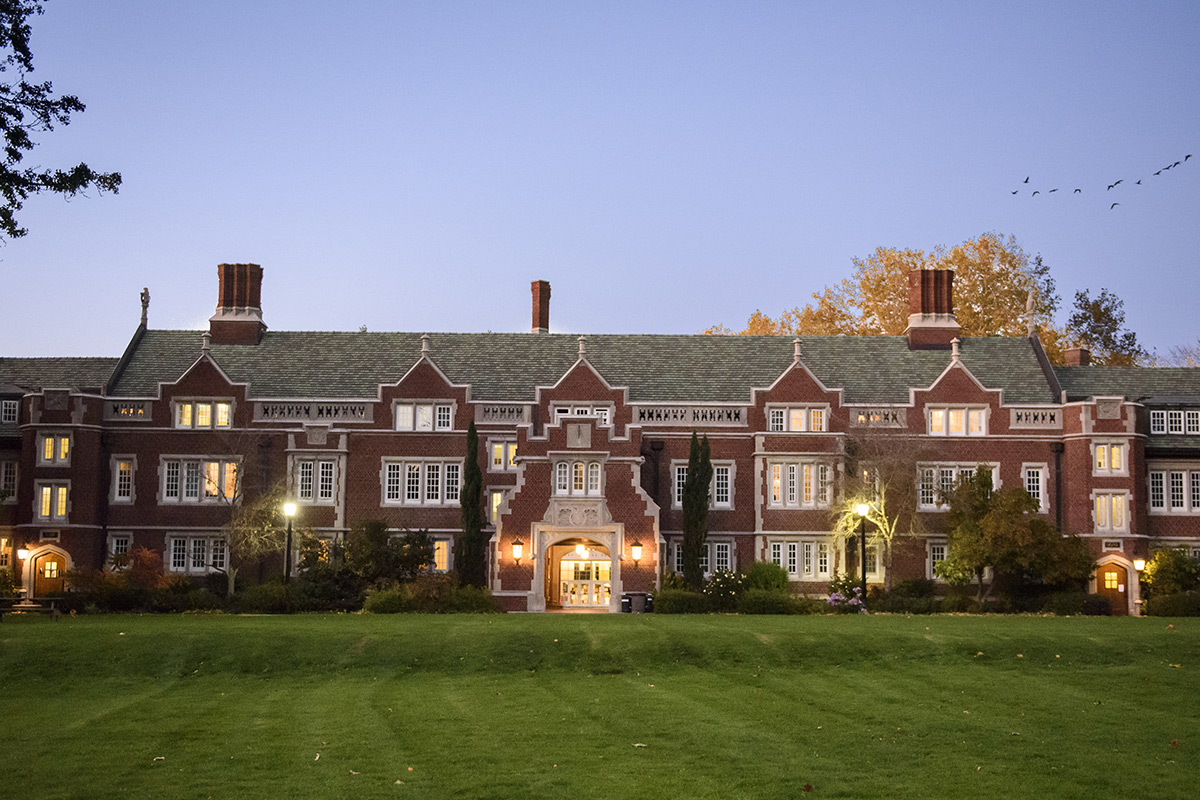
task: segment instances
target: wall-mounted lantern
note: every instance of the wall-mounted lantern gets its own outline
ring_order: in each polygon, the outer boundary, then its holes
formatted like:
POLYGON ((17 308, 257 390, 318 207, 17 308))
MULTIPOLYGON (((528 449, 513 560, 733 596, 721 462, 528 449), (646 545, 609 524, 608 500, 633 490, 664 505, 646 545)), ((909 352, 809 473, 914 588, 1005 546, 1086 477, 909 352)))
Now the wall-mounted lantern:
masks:
POLYGON ((635 541, 631 546, 631 553, 635 568, 637 567, 643 553, 643 546, 639 541, 635 541))
POLYGON ((515 563, 519 565, 524 555, 524 544, 518 537, 512 544, 512 556, 515 563))

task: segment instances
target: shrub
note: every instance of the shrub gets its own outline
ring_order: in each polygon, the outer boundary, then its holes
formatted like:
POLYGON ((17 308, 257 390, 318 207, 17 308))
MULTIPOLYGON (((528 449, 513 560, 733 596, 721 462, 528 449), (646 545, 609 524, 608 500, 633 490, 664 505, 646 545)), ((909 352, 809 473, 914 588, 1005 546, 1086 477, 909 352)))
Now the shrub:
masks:
POLYGON ((344 566, 332 567, 325 565, 302 574, 295 584, 301 606, 305 611, 352 611, 362 609, 364 602, 364 592, 361 580, 344 566))
POLYGON ((713 572, 704 589, 704 594, 708 599, 710 609, 714 611, 732 612, 738 607, 738 600, 744 589, 746 583, 745 578, 742 574, 728 570, 718 570, 713 572))
POLYGON ((830 581, 827 605, 837 613, 866 613, 866 600, 863 596, 861 585, 853 578, 846 574, 836 576, 830 581))
POLYGON ((289 614, 300 610, 297 592, 289 585, 278 582, 270 582, 251 587, 235 597, 233 607, 236 612, 241 613, 289 614))
POLYGON ((891 592, 893 594, 900 597, 913 598, 934 598, 934 581, 930 579, 904 579, 896 583, 891 592))
POLYGON ((1110 598, 1099 594, 1088 594, 1084 597, 1083 606, 1083 614, 1089 616, 1112 616, 1112 604, 1110 598))
POLYGON ((793 613, 800 614, 823 614, 830 613, 830 609, 827 603, 821 599, 805 596, 793 596, 794 609, 793 613))
POLYGON ((703 593, 682 589, 675 589, 662 589, 656 593, 654 601, 655 613, 666 614, 692 614, 707 613, 709 609, 709 600, 703 593))
POLYGON ((1144 608, 1146 614, 1154 616, 1200 616, 1200 591, 1195 590, 1191 591, 1150 597, 1146 602, 1144 608))
POLYGON ((689 588, 681 575, 675 572, 666 572, 661 579, 660 590, 675 589, 686 590, 689 588))
POLYGON ((745 573, 745 588, 780 591, 789 591, 789 579, 787 571, 782 567, 772 562, 754 562, 745 573))
POLYGON ((799 613, 795 598, 787 591, 773 590, 761 588, 750 588, 743 593, 738 604, 738 612, 745 614, 792 614, 799 613))
POLYGON ((451 593, 443 610, 449 613, 501 613, 502 609, 499 602, 486 587, 478 587, 467 585, 455 588, 451 593))
POLYGON ((453 573, 436 573, 426 572, 420 574, 406 586, 412 602, 412 610, 425 613, 444 613, 449 605, 451 597, 458 586, 458 576, 453 573))
POLYGON ((1200 560, 1190 556, 1184 548, 1165 548, 1157 551, 1145 567, 1142 574, 1142 579, 1147 586, 1147 596, 1178 594, 1200 588, 1200 560))
POLYGON ((979 603, 973 598, 965 594, 951 594, 942 599, 940 606, 940 611, 946 613, 978 613, 980 609, 979 603))
POLYGON ((378 614, 390 614, 407 612, 412 610, 413 604, 407 590, 399 586, 393 587, 368 590, 362 611, 378 614))
POLYGON ((17 588, 13 573, 10 569, 4 568, 0 570, 0 598, 9 598, 16 597, 17 593, 17 588))
POLYGON ((1086 594, 1082 592, 1058 592, 1048 596, 1041 610, 1046 613, 1051 613, 1057 616, 1066 616, 1083 614, 1086 594))

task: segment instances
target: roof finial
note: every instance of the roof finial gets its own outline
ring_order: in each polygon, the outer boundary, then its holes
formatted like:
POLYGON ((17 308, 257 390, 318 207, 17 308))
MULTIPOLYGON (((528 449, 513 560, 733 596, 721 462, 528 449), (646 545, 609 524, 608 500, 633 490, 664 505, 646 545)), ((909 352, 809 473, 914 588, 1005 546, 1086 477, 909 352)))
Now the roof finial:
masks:
POLYGON ((797 337, 793 339, 793 345, 794 349, 793 356, 794 361, 797 362, 801 360, 801 340, 797 337))
POLYGON ((150 301, 150 294, 148 287, 144 287, 140 295, 141 305, 141 314, 140 323, 142 326, 146 326, 148 321, 148 309, 150 301))
POLYGON ((428 356, 430 349, 430 344, 431 338, 429 334, 422 334, 421 339, 421 352, 423 356, 428 356))
POLYGON ((202 345, 201 350, 202 354, 211 354, 211 333, 205 330, 202 334, 202 345))
POLYGON ((960 360, 960 351, 959 353, 960 339, 957 337, 951 340, 951 349, 952 361, 956 362, 960 360))
POLYGON ((581 334, 578 338, 578 356, 581 360, 586 358, 586 351, 585 336, 581 334))
POLYGON ((1026 312, 1027 335, 1032 338, 1035 334, 1036 326, 1034 316, 1035 290, 1030 288, 1027 295, 1026 312))

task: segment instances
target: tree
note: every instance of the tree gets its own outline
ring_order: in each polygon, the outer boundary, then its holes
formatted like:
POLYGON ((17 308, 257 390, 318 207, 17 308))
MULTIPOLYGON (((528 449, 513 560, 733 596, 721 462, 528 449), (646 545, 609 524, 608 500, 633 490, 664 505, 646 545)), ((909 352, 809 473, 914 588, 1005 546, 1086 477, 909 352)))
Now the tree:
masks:
POLYGON ((235 592, 236 578, 240 571, 257 563, 263 557, 270 554, 282 553, 285 546, 287 525, 283 513, 283 505, 288 496, 287 482, 281 481, 251 500, 246 500, 241 491, 243 481, 242 470, 237 470, 237 487, 229 501, 231 505, 230 520, 224 531, 228 549, 225 570, 227 581, 227 596, 232 597, 235 592))
POLYGON ((919 527, 915 477, 921 457, 918 441, 896 429, 878 428, 861 428, 847 440, 846 449, 848 467, 841 498, 834 506, 833 536, 843 548, 851 538, 860 534, 863 520, 856 511, 860 502, 867 505, 866 525, 869 545, 876 548, 883 567, 885 588, 892 588, 893 546, 898 536, 915 534, 919 527))
POLYGON ((684 581, 694 590, 703 589, 704 581, 701 559, 706 547, 710 498, 710 486, 713 475, 709 445, 706 435, 701 441, 693 431, 690 445, 688 466, 682 496, 683 532, 682 559, 684 581))
POLYGON ((42 3, 37 0, 0 0, 0 73, 16 72, 14 78, 0 84, 0 128, 4 141, 4 156, 0 164, 0 192, 4 196, 0 208, 0 234, 12 238, 24 236, 28 231, 17 223, 16 214, 29 196, 44 192, 73 196, 89 188, 117 193, 121 182, 120 173, 98 173, 82 162, 66 170, 21 167, 22 158, 35 147, 34 134, 53 131, 55 126, 69 124, 71 115, 85 111, 85 105, 74 95, 54 96, 51 81, 31 83, 27 79, 34 70, 29 40, 31 31, 29 17, 43 13, 42 3))
MULTIPOLYGON (((966 336, 1023 336, 1027 334, 1027 304, 1030 292, 1034 293, 1033 322, 1045 331, 1053 331, 1053 316, 1060 303, 1055 284, 1039 255, 1031 261, 1014 238, 986 232, 951 248, 937 247, 929 255, 919 250, 880 247, 866 259, 853 258, 853 274, 839 283, 812 295, 815 302, 783 312, 776 321, 756 310, 742 334, 871 335, 901 335, 907 327, 909 274, 913 269, 955 269, 955 315, 966 336)), ((720 333, 729 331, 719 325, 705 332, 720 333)))
POLYGON ((1091 351, 1092 362, 1099 365, 1116 366, 1131 366, 1150 361, 1150 355, 1138 342, 1136 334, 1125 328, 1125 315, 1122 301, 1114 294, 1103 288, 1094 300, 1087 289, 1075 293, 1074 309, 1068 320, 1065 333, 1068 339, 1085 346, 1091 351))
POLYGON ((1200 559, 1191 557, 1183 547, 1159 549, 1147 563, 1140 578, 1148 587, 1147 596, 1160 596, 1175 594, 1200 588, 1200 559))
POLYGON ((462 532, 455 544, 455 555, 456 567, 463 585, 485 587, 487 575, 487 555, 483 532, 482 503, 482 475, 478 459, 478 434, 473 420, 468 430, 461 491, 460 496, 462 532))
POLYGON ((972 475, 961 479, 947 497, 950 507, 947 518, 948 544, 947 559, 937 566, 939 574, 953 584, 964 585, 975 579, 979 582, 978 599, 983 602, 999 584, 1034 583, 1049 586, 1079 585, 1085 581, 1095 566, 1085 544, 1078 536, 1064 534, 1038 514, 1039 504, 1021 487, 993 490, 991 470, 981 464, 972 475), (990 566, 993 571, 993 580, 985 585, 984 572, 990 566))
POLYGON ((1200 367, 1200 339, 1195 344, 1176 346, 1172 347, 1169 351, 1168 355, 1163 361, 1163 366, 1190 367, 1200 367))

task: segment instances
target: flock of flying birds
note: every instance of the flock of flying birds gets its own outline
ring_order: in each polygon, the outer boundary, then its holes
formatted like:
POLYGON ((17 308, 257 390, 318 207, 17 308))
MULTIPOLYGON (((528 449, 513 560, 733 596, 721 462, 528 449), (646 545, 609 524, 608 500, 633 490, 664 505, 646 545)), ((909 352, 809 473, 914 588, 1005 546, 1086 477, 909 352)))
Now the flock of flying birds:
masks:
MULTIPOLYGON (((1180 166, 1192 158, 1192 154, 1187 154, 1184 158, 1167 165, 1154 172, 1152 176, 1160 176, 1165 172, 1180 166)), ((1119 179, 1108 185, 1106 191, 1110 191, 1125 183, 1124 179, 1119 179)), ((1082 194, 1084 191, 1080 188, 1074 188, 1072 194, 1082 194)), ((1118 202, 1112 202, 1110 206, 1111 211, 1121 204, 1118 202)), ((1034 190, 1030 196, 1036 196, 1043 193, 1041 190, 1034 190)), ((1058 188, 1046 190, 1045 194, 1059 192, 1058 188)), ((1011 192, 1012 195, 1018 195, 1023 189, 1019 187, 1018 189, 1011 192)), ((1023 186, 1029 184, 1030 176, 1027 176, 1023 182, 1023 186)), ((1142 185, 1142 179, 1138 179, 1133 185, 1142 185)))

